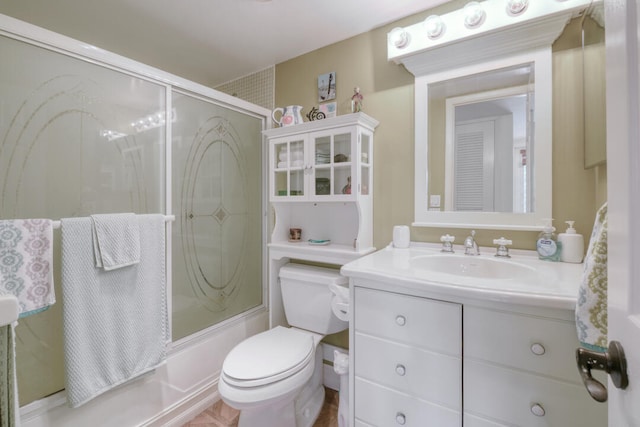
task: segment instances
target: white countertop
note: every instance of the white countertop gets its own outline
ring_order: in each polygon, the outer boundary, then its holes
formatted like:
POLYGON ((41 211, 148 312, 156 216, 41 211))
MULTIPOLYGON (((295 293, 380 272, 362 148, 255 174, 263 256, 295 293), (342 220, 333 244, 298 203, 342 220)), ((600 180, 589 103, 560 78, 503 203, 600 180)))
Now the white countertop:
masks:
POLYGON ((455 300, 470 298, 476 300, 483 300, 532 306, 574 310, 584 265, 539 260, 536 252, 512 250, 510 260, 495 260, 495 248, 481 248, 481 256, 464 256, 464 249, 457 246, 455 254, 449 256, 460 257, 462 262, 467 262, 471 259, 487 258, 495 261, 518 264, 526 270, 525 274, 512 278, 492 279, 469 277, 459 274, 447 274, 416 267, 416 260, 423 256, 440 255, 441 244, 412 243, 409 249, 397 249, 390 246, 344 265, 340 271, 345 276, 356 279, 365 279, 358 282, 364 283, 368 280, 378 283, 375 287, 380 288, 380 283, 388 284, 384 290, 403 292, 416 292, 420 294, 433 294, 433 298, 444 298, 455 300))

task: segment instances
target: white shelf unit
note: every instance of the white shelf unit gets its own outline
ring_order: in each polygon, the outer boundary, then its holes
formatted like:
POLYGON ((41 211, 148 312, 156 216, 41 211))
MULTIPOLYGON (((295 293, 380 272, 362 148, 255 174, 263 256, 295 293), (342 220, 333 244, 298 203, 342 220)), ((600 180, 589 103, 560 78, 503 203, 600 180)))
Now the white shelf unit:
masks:
POLYGON ((374 131, 379 122, 364 113, 354 113, 293 126, 276 128, 264 131, 268 146, 268 182, 269 199, 274 217, 269 247, 270 326, 286 325, 278 279, 279 268, 292 259, 340 265, 375 251, 373 244, 372 200, 373 180, 373 141, 374 131), (302 228, 301 242, 289 242, 289 228, 302 228), (330 240, 329 244, 320 246, 310 244, 309 239, 330 240))

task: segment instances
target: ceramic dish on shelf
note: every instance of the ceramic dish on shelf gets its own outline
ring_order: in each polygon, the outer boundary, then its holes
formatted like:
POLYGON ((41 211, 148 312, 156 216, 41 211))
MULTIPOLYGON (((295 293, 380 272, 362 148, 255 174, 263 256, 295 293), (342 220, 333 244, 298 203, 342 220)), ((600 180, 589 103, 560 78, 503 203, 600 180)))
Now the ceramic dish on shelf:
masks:
POLYGON ((331 240, 327 239, 309 239, 308 241, 309 245, 314 245, 318 246, 327 245, 331 243, 331 240))
POLYGON ((302 241, 301 239, 288 239, 288 242, 294 243, 298 243, 302 241))

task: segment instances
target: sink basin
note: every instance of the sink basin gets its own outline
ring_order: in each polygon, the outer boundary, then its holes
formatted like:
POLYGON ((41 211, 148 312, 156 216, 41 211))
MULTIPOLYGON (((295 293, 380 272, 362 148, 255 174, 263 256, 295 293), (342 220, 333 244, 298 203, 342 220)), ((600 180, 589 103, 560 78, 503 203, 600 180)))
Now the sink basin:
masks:
POLYGON ((473 256, 437 254, 439 255, 430 255, 420 256, 412 258, 410 262, 412 267, 434 273, 445 274, 482 279, 509 279, 522 278, 535 273, 534 267, 503 259, 473 256))

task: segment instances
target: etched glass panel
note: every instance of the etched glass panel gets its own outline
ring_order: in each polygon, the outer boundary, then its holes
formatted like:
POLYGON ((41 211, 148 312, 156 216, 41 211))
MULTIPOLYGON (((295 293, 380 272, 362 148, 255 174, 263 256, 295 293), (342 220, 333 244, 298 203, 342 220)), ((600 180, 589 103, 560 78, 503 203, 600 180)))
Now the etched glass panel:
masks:
MULTIPOLYGON (((0 37, 0 95, 0 219, 45 218, 56 219, 101 213, 122 212, 147 213, 164 211, 165 128, 160 124, 165 118, 165 87, 160 85, 108 68, 5 37, 0 37)), ((18 381, 20 401, 23 405, 62 390, 64 386, 63 342, 60 249, 59 232, 54 232, 54 279, 57 302, 47 311, 21 319, 16 331, 18 381)))
POLYGON ((174 90, 173 103, 176 119, 172 127, 172 151, 173 213, 177 216, 173 229, 173 339, 177 340, 262 304, 262 203, 261 164, 262 142, 261 137, 262 119, 244 114, 174 90))

